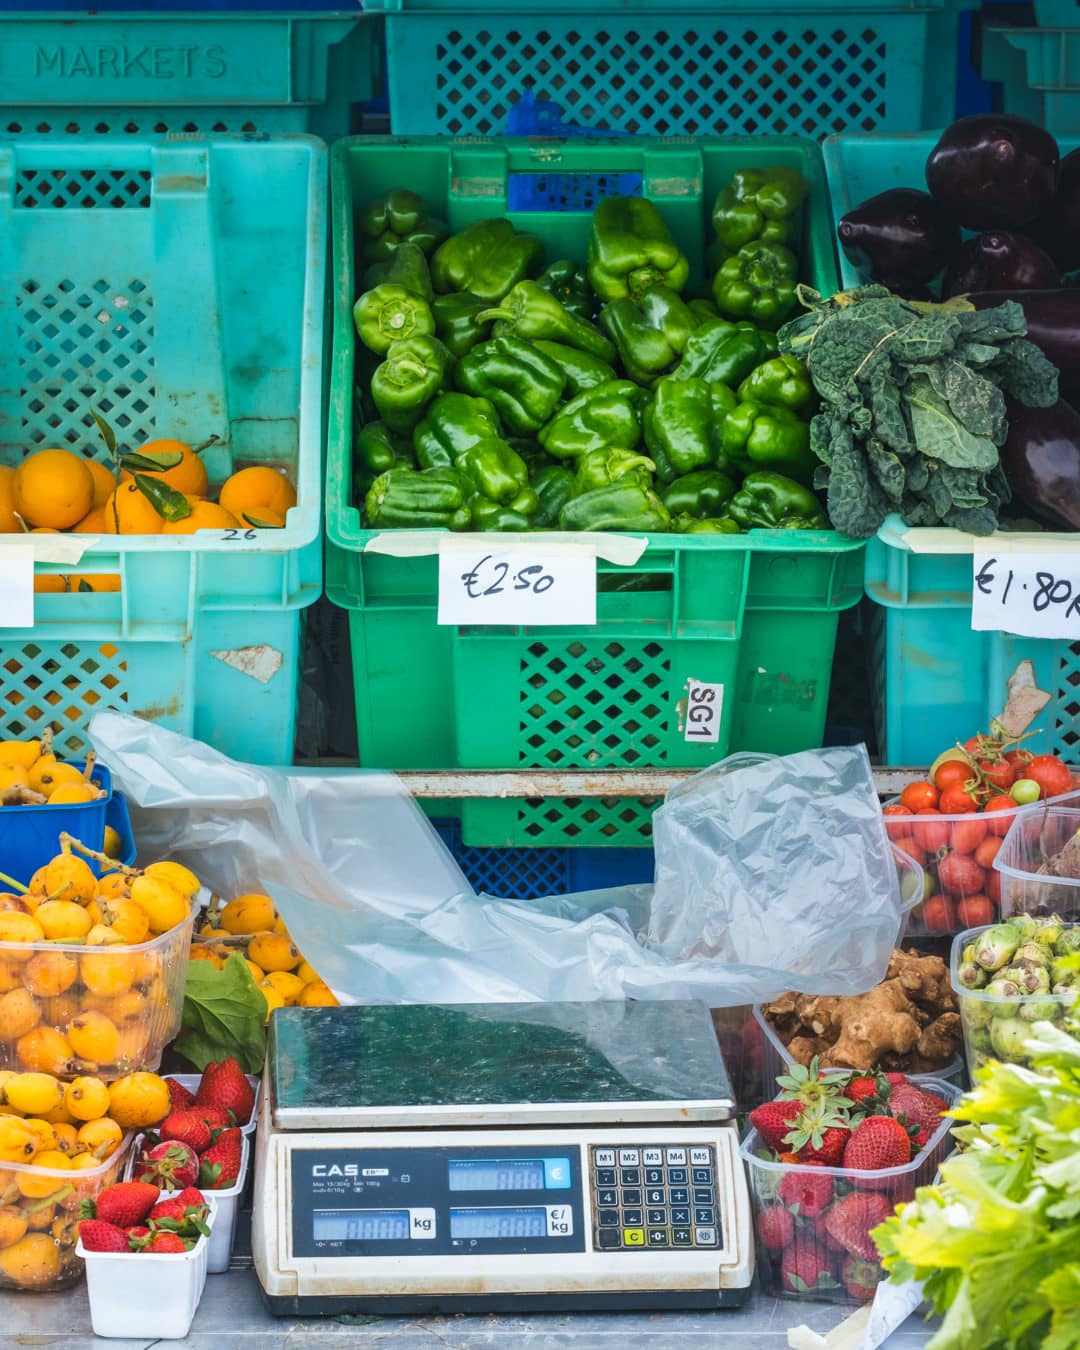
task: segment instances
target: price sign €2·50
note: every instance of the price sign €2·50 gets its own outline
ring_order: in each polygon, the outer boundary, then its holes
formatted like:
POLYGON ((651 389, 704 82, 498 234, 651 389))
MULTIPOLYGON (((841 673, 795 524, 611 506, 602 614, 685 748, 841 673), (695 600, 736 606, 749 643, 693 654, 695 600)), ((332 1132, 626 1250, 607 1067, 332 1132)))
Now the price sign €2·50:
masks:
POLYGON ((450 625, 594 625, 596 621, 596 560, 592 552, 516 548, 499 550, 480 545, 465 547, 450 546, 439 552, 438 624, 450 625))

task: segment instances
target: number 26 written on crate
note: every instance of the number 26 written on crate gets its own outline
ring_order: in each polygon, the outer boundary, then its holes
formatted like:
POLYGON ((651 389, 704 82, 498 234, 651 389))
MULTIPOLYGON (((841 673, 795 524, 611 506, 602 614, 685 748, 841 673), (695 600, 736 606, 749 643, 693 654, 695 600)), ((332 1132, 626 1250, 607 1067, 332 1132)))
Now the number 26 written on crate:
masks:
POLYGON ((457 625, 594 625, 596 621, 596 557, 588 550, 545 550, 543 546, 498 548, 483 544, 464 546, 442 546, 439 556, 438 623, 457 625))
POLYGON ((1029 637, 1080 639, 1080 554, 1006 553, 1002 555, 975 554, 973 560, 972 629, 982 631, 1003 631, 1029 637))

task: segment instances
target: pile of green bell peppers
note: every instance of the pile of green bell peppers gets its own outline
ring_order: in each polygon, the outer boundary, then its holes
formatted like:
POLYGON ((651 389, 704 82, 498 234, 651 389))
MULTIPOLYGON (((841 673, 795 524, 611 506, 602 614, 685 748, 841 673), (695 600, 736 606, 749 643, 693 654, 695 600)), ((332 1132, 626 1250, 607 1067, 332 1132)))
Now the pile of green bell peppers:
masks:
POLYGON ((358 419, 354 434, 354 489, 370 528, 438 528, 454 530, 614 530, 733 534, 753 529, 829 528, 812 486, 809 422, 817 402, 806 368, 797 357, 778 355, 774 332, 794 307, 801 210, 807 185, 795 169, 740 169, 720 191, 713 212, 712 265, 703 290, 688 292, 691 265, 655 204, 646 198, 606 197, 591 220, 586 261, 547 257, 542 239, 504 218, 474 220, 455 235, 412 192, 397 188, 359 212, 362 290, 356 301, 358 419))

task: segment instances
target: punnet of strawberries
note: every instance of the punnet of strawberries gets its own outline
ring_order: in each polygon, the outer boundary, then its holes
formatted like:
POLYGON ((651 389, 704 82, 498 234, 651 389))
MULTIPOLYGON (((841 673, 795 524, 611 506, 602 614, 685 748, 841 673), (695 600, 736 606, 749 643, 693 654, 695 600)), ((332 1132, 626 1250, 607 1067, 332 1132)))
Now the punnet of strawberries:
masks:
POLYGON ((868 1302, 882 1276, 871 1232, 892 1213, 896 1203, 913 1199, 915 1185, 931 1181, 919 1173, 918 1159, 927 1157, 932 1171, 945 1139, 935 1140, 949 1105, 944 1097, 898 1073, 821 1073, 816 1059, 808 1066, 794 1064, 777 1080, 781 1095, 749 1113, 756 1137, 750 1136, 748 1160, 753 1193, 762 1279, 770 1292, 842 1302, 868 1302))
POLYGON ((210 1208, 205 1195, 196 1187, 188 1187, 162 1200, 159 1187, 143 1181, 126 1181, 107 1187, 94 1199, 83 1200, 80 1205, 79 1237, 86 1252, 139 1253, 151 1255, 176 1254, 190 1251, 199 1240, 210 1233, 210 1208))
POLYGON ((243 1138, 240 1126, 250 1119, 254 1105, 254 1093, 239 1063, 231 1057, 221 1062, 207 1064, 195 1094, 174 1079, 167 1080, 173 1109, 154 1131, 144 1133, 134 1171, 135 1178, 174 1192, 196 1184, 206 1190, 228 1190, 239 1180, 243 1154, 243 1138))

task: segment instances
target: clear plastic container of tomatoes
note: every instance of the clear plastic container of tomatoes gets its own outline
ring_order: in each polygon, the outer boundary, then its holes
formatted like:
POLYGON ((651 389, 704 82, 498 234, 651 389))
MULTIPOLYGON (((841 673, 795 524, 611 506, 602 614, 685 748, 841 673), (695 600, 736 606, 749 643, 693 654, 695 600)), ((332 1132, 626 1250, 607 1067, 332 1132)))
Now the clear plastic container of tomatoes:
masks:
POLYGON ((1038 917, 1056 915, 1071 925, 1080 923, 1080 798, 1072 796, 1070 805, 1051 804, 1027 808, 1017 815, 995 860, 994 866, 1001 885, 1001 918, 1022 912, 1038 917))

